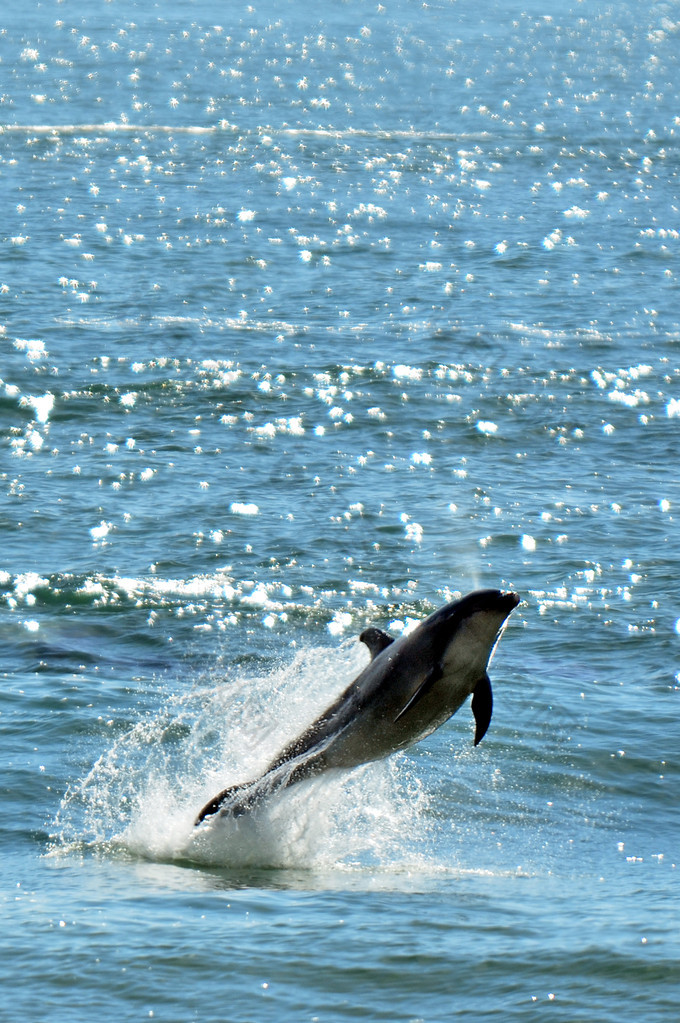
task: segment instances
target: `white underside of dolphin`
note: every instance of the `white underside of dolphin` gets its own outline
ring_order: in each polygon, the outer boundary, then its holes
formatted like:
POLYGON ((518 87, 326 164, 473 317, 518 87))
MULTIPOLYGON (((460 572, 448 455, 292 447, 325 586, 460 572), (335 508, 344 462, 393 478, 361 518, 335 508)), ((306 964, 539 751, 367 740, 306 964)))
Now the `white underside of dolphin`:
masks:
POLYGON ((359 637, 368 647, 373 659, 326 711, 297 738, 286 746, 257 779, 225 789, 204 806, 196 818, 197 825, 214 815, 238 817, 252 809, 258 802, 277 790, 331 768, 349 768, 390 755, 424 738, 452 716, 470 695, 476 724, 475 746, 483 739, 492 715, 492 693, 487 668, 508 617, 519 602, 518 594, 491 589, 476 591, 435 611, 411 632, 395 639, 376 627, 367 628, 359 637))

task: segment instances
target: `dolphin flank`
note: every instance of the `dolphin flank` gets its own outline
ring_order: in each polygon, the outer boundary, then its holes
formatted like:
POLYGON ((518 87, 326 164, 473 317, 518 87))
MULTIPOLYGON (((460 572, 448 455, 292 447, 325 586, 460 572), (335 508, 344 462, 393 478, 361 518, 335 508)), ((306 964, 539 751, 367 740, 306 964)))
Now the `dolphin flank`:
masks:
POLYGON ((492 716, 492 692, 487 668, 508 617, 521 600, 516 593, 488 589, 475 591, 436 610, 409 633, 396 639, 376 627, 369 627, 359 635, 371 654, 371 662, 313 724, 284 748, 257 779, 224 789, 205 805, 196 818, 196 826, 215 814, 237 817, 251 810, 260 800, 279 789, 332 768, 349 768, 381 758, 407 747, 433 732, 459 709, 469 695, 476 726, 474 741, 476 747, 487 731, 492 716))

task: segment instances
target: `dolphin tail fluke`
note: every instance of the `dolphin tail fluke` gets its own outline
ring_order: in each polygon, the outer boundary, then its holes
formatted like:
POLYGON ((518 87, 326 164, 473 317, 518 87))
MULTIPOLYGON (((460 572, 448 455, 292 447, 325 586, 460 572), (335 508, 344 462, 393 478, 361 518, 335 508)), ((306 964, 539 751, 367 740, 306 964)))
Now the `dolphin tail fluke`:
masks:
POLYGON ((198 826, 208 817, 212 816, 221 811, 227 811, 234 816, 240 816, 249 810, 257 800, 257 783, 246 783, 229 787, 221 791, 202 808, 195 820, 194 825, 198 826))
POLYGON ((474 743, 475 747, 480 743, 486 733, 492 717, 493 699, 491 683, 487 674, 478 682, 474 690, 471 705, 476 724, 474 743))
POLYGON ((216 815, 234 817, 240 817, 252 811, 260 801, 276 792, 316 773, 323 765, 323 750, 280 764, 276 762, 256 781, 235 785, 223 790, 203 807, 195 819, 194 826, 199 826, 205 819, 216 815))

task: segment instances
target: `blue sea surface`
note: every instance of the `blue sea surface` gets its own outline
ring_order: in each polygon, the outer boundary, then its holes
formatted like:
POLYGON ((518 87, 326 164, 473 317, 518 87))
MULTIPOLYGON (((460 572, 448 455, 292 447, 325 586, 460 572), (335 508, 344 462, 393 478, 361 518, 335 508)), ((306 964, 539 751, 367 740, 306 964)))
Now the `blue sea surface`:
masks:
POLYGON ((309 5, 296 0, 43 3, 5 6, 0 17, 0 756, 0 1021, 218 1023, 444 1023, 453 1019, 675 1023, 680 997, 678 786, 680 782, 680 170, 680 9, 676 3, 535 3, 392 0, 309 5), (368 660, 357 635, 372 623, 397 636, 445 602, 481 586, 516 590, 521 597, 491 664, 495 715, 480 747, 468 706, 426 740, 391 759, 294 785, 248 815, 193 829, 199 807, 226 786, 250 779, 337 697, 368 660))

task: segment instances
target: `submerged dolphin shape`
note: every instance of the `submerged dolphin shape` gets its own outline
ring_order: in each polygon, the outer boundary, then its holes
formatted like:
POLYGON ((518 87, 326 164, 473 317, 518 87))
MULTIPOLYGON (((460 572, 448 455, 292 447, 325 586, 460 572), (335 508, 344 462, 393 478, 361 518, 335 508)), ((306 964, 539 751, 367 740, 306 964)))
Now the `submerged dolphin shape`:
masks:
POLYGON ((256 780, 226 788, 206 804, 197 816, 196 825, 215 814, 238 817, 252 809, 259 800, 279 789, 332 768, 349 768, 384 757, 423 739, 453 715, 471 694, 476 726, 474 745, 478 744, 486 733, 492 714, 492 689, 486 670, 507 618, 520 601, 518 594, 491 589, 475 591, 436 610, 411 632, 396 639, 372 626, 359 635, 371 654, 371 662, 325 712, 296 739, 287 745, 256 780))

